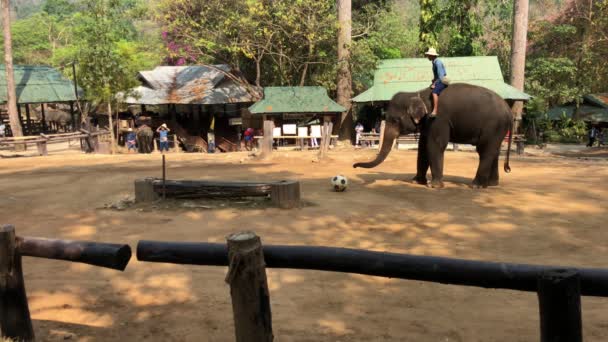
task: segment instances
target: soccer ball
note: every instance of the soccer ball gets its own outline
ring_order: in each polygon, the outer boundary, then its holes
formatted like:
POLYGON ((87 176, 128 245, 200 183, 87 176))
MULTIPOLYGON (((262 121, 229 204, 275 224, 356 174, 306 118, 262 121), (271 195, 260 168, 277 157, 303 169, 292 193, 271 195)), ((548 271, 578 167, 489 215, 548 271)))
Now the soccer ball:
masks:
POLYGON ((346 177, 341 175, 336 175, 331 179, 331 183, 334 190, 334 191, 339 192, 345 191, 348 185, 348 181, 346 177))

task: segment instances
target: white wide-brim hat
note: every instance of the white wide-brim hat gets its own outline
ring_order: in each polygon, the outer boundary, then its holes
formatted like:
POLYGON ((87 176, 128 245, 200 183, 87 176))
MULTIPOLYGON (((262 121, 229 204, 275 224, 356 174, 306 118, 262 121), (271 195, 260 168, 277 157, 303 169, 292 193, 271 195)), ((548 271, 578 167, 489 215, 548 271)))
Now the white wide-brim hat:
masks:
POLYGON ((435 49, 436 48, 429 48, 428 51, 425 52, 425 55, 438 56, 438 54, 435 49))
POLYGON ((166 128, 167 128, 167 126, 164 122, 161 126, 161 127, 166 128))

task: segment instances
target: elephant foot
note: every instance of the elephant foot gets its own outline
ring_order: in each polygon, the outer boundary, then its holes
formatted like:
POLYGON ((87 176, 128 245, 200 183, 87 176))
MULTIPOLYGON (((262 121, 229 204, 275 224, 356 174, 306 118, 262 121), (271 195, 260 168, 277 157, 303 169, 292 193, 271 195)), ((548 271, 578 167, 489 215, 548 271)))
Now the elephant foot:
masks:
POLYGON ((491 180, 488 182, 488 186, 498 186, 499 184, 499 180, 491 180))
POLYGON ((432 188, 444 188, 444 183, 442 181, 438 181, 434 180, 430 182, 428 186, 432 188))
POLYGON ((428 181, 427 181, 426 177, 419 177, 417 176, 412 179, 413 183, 414 182, 421 185, 427 185, 428 181))
POLYGON ((471 188, 476 189, 487 188, 488 186, 488 184, 484 184, 476 179, 474 179, 470 186, 471 188))

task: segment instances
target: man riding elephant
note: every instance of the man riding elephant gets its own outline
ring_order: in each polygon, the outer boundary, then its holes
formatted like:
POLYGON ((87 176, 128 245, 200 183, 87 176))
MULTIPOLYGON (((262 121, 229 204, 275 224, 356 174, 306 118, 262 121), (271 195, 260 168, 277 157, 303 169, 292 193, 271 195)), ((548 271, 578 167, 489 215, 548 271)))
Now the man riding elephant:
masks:
POLYGON ((432 68, 434 77, 431 84, 433 103, 432 111, 429 115, 432 117, 436 116, 438 111, 439 96, 444 89, 446 88, 448 83, 446 78, 447 74, 446 69, 442 61, 438 58, 438 54, 434 48, 429 48, 425 55, 432 63, 432 68))

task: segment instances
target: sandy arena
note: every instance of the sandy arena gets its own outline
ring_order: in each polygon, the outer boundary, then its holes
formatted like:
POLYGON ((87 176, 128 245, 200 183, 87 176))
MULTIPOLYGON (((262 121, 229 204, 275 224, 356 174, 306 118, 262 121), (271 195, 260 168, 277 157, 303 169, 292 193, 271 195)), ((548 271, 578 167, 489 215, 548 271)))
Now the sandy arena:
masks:
MULTIPOLYGON (((129 209, 123 211, 104 209, 104 205, 132 195, 134 179, 160 175, 160 155, 58 155, 46 157, 0 159, 0 223, 14 223, 18 235, 128 243, 134 250, 138 240, 224 242, 227 234, 246 229, 256 231, 264 243, 324 245, 494 261, 593 267, 608 267, 606 212, 608 205, 608 160, 565 157, 512 156, 512 174, 501 173, 501 187, 475 191, 468 187, 477 166, 477 155, 469 152, 446 152, 446 189, 433 190, 409 182, 415 172, 416 151, 394 151, 383 164, 373 170, 353 169, 352 162, 372 159, 375 151, 331 152, 327 163, 313 163, 313 152, 277 152, 271 162, 248 160, 246 153, 222 154, 168 154, 168 177, 172 179, 259 180, 300 179, 303 199, 312 205, 297 210, 224 208, 214 209, 192 208, 152 211, 129 209), (345 193, 331 192, 329 178, 341 172, 352 182, 345 193)), ((327 272, 268 269, 275 341, 539 341, 538 303, 535 293, 485 289, 327 272)), ((223 282, 227 268, 186 266, 137 262, 135 255, 124 273, 81 264, 30 258, 24 258, 25 280, 35 332, 39 341, 234 341, 230 288, 223 282)), ((582 298, 584 341, 606 341, 608 334, 608 298, 582 298)))

